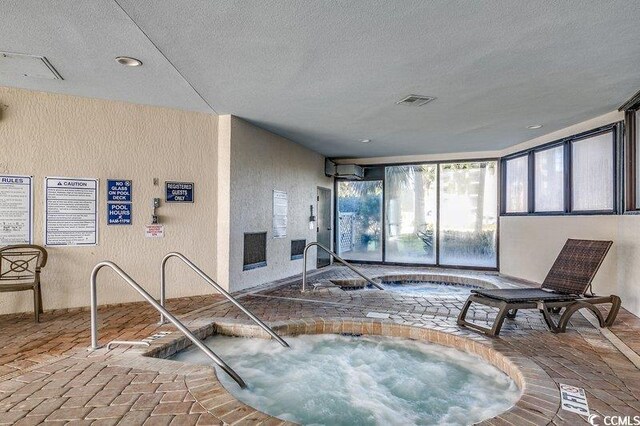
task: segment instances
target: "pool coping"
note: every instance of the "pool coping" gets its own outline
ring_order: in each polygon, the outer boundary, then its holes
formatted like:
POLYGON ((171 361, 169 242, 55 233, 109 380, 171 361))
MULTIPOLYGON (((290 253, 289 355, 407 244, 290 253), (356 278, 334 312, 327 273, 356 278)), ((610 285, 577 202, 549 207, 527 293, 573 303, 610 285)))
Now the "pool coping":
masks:
MULTIPOLYGON (((390 320, 351 318, 304 318, 292 320, 277 321, 270 324, 277 333, 283 336, 294 336, 304 334, 344 334, 398 337, 433 343, 460 350, 476 355, 502 371, 514 380, 521 392, 519 399, 510 409, 492 418, 477 423, 483 425, 526 424, 549 424, 560 408, 560 394, 557 385, 545 371, 533 360, 523 355, 501 339, 490 339, 462 330, 440 330, 424 326, 399 324, 390 320)), ((154 341, 146 351, 137 351, 137 367, 146 369, 150 365, 161 368, 187 372, 185 380, 188 389, 197 401, 211 414, 225 423, 231 424, 236 423, 263 422, 278 424, 295 424, 266 414, 238 400, 222 386, 213 367, 203 366, 196 368, 191 364, 165 359, 190 346, 191 342, 183 335, 171 334, 154 341)), ((202 339, 215 334, 245 337, 270 338, 268 334, 255 325, 217 317, 213 322, 202 324, 191 323, 190 327, 196 336, 202 339)), ((130 367, 133 353, 129 351, 111 360, 130 367)))
MULTIPOLYGON (((499 287, 488 280, 469 276, 455 274, 423 273, 419 274, 384 274, 372 276, 372 280, 379 282, 395 282, 405 284, 424 282, 436 282, 448 285, 471 286, 477 288, 494 289, 499 287)), ((361 278, 341 278, 339 279, 332 279, 328 281, 338 288, 347 291, 361 290, 367 288, 367 281, 361 278)))

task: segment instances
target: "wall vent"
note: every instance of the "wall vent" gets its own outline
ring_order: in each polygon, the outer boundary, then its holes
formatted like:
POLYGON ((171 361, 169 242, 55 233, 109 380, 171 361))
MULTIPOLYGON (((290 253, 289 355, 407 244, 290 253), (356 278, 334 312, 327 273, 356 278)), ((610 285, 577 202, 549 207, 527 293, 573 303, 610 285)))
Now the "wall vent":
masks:
POLYGON ((243 270, 249 270, 266 266, 267 265, 266 248, 267 232, 261 232, 259 233, 245 233, 244 236, 243 270))
POLYGON ((55 80, 64 80, 61 76, 49 61, 43 56, 6 52, 0 52, 0 74, 19 77, 27 77, 48 79, 55 80))
POLYGON ((436 99, 435 97, 426 96, 422 95, 417 95, 413 94, 408 96, 395 103, 399 105, 413 106, 417 107, 422 106, 436 99))
POLYGON ((304 251, 304 250, 306 246, 306 239, 303 239, 299 240, 292 240, 291 243, 291 260, 294 260, 303 259, 304 251))

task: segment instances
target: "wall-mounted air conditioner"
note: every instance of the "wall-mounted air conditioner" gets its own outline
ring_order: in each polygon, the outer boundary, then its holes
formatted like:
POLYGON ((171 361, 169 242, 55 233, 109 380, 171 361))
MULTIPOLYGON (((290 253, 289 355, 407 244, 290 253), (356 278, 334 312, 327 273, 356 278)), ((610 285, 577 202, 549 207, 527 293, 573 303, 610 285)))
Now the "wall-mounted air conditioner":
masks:
POLYGON ((353 164, 335 164, 330 160, 326 158, 325 165, 325 175, 331 177, 350 180, 360 180, 364 178, 364 169, 360 166, 353 164))

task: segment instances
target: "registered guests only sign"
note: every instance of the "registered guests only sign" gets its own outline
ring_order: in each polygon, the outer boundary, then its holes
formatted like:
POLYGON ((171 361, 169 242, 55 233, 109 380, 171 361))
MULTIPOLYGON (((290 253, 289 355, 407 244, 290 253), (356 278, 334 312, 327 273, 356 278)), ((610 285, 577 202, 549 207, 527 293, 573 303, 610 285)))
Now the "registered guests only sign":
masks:
POLYGON ((173 203, 194 203, 194 183, 184 182, 165 182, 166 188, 166 202, 173 203))

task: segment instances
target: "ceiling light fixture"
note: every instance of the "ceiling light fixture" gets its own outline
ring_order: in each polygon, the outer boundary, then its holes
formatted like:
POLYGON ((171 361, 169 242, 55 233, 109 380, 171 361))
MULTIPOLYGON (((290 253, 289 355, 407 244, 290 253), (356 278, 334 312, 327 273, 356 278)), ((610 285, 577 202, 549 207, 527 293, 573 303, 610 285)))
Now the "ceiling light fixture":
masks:
POLYGON ((541 124, 533 124, 535 125, 531 125, 527 126, 527 129, 534 130, 542 128, 544 126, 541 124))
POLYGON ((135 58, 126 56, 119 56, 115 58, 115 59, 119 64, 130 67, 137 67, 142 65, 142 61, 139 60, 135 58))
POLYGON ((359 141, 362 143, 369 143, 373 140, 369 139, 363 139, 359 141))

